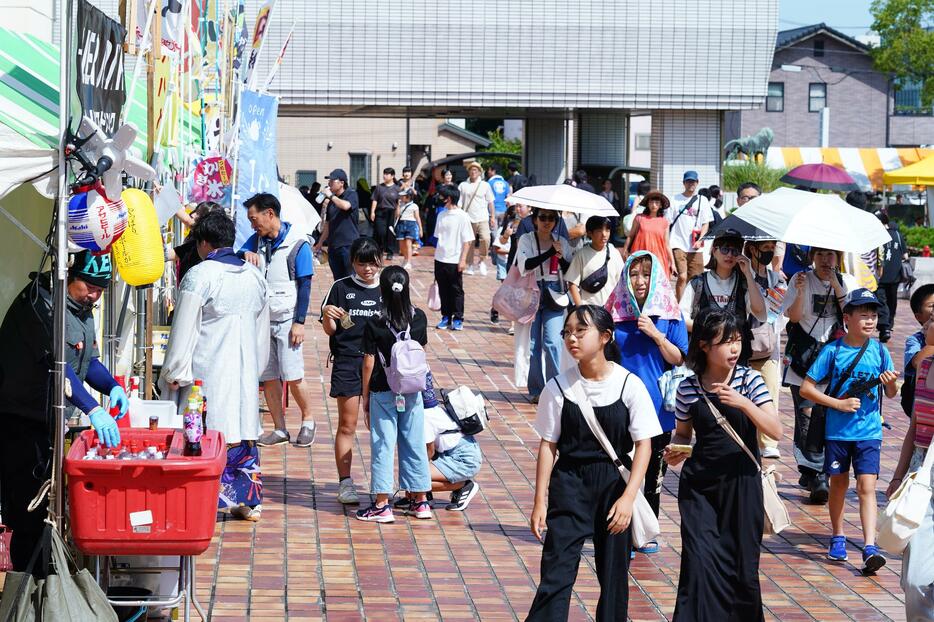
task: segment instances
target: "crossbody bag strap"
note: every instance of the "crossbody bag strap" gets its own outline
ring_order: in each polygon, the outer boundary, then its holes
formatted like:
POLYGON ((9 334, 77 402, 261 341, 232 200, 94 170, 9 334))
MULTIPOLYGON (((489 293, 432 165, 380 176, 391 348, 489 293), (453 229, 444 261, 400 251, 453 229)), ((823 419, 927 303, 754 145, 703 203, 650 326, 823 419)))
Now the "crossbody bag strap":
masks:
MULTIPOLYGON (((838 381, 833 389, 832 389, 826 394, 831 397, 836 398, 846 381, 855 368, 866 351, 870 341, 868 338, 838 381)), ((836 349, 839 350, 840 344, 840 340, 837 341, 836 349)))
POLYGON ((690 208, 697 199, 699 195, 694 195, 689 201, 679 212, 675 218, 670 225, 670 229, 674 227, 677 222, 684 213, 686 211, 690 209, 690 208))
POLYGON ((698 384, 701 394, 711 413, 720 427, 725 431, 727 435, 739 445, 750 459, 755 465, 758 472, 761 472, 761 466, 751 451, 732 426, 709 399, 699 377, 698 384))
POLYGON ((596 417, 592 407, 589 402, 581 387, 581 382, 578 377, 569 388, 567 393, 573 400, 579 408, 588 426, 603 449, 607 454, 620 474, 624 481, 628 483, 630 476, 630 472, 618 456, 616 451, 596 417))

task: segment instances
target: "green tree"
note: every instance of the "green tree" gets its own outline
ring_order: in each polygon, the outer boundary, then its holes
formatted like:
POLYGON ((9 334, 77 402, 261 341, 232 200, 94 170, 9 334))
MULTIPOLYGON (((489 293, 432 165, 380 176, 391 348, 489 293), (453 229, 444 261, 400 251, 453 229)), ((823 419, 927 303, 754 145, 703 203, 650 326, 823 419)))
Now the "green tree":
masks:
MULTIPOLYGON (((485 150, 491 152, 515 154, 521 156, 522 152, 522 143, 520 139, 505 139, 501 129, 497 129, 486 134, 491 143, 485 150)), ((505 173, 508 162, 513 161, 509 158, 501 157, 491 157, 487 158, 481 158, 481 165, 485 168, 495 163, 499 165, 501 171, 505 173)))
POLYGON ((880 45, 872 50, 875 65, 878 70, 893 74, 900 80, 921 82, 922 86, 922 105, 929 108, 934 102, 934 27, 934 0, 873 0, 870 10, 874 18, 872 28, 880 37, 880 45))

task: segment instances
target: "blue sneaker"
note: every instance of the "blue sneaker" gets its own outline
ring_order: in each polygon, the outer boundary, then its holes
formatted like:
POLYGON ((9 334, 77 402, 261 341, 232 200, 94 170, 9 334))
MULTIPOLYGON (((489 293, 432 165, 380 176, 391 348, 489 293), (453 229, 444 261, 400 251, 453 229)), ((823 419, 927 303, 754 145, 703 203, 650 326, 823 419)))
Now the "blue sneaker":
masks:
POLYGON ((463 330, 463 321, 459 319, 454 319, 451 326, 452 330, 456 331, 460 331, 463 330))
POLYGON ((445 316, 446 317, 442 317, 441 321, 437 324, 437 329, 444 329, 448 328, 449 322, 449 318, 445 316))
POLYGON ((862 573, 865 575, 873 574, 886 564, 886 559, 880 552, 879 548, 875 545, 865 545, 862 556, 863 562, 862 573))
POLYGON ((827 558, 833 561, 847 561, 848 557, 846 549, 846 537, 841 535, 839 536, 833 536, 831 539, 829 549, 827 554, 827 558))
POLYGON ((658 553, 659 549, 659 544, 655 541, 651 541, 642 547, 634 547, 634 550, 639 553, 646 554, 653 554, 658 553))

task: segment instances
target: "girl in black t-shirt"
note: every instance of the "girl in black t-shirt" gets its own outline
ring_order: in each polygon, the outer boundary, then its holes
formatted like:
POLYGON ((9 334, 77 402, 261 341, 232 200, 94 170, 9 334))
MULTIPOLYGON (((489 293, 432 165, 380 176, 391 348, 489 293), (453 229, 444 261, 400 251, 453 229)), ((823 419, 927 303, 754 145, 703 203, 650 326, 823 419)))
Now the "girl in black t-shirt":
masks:
POLYGON ((351 245, 350 255, 354 274, 334 282, 323 303, 320 318, 324 331, 328 334, 332 364, 330 396, 337 399, 339 423, 335 438, 335 458, 339 479, 338 500, 344 504, 358 504, 359 497, 351 477, 352 451, 357 424, 362 384, 363 351, 362 346, 364 327, 371 318, 378 315, 382 309, 379 281, 381 262, 380 248, 372 238, 360 237, 351 245))

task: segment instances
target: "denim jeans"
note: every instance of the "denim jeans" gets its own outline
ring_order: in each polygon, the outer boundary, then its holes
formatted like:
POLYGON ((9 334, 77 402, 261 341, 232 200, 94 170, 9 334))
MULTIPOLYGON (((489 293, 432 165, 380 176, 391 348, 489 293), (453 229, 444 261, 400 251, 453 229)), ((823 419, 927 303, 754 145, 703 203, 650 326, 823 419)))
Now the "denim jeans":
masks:
POLYGON ((497 281, 504 281, 507 275, 508 268, 507 267, 507 262, 508 256, 496 253, 494 248, 493 258, 496 269, 496 277, 497 281))
POLYGON ((421 393, 405 395, 405 411, 398 413, 395 406, 395 394, 390 391, 370 393, 371 483, 371 494, 392 494, 395 489, 393 485, 393 467, 396 444, 399 446, 399 476, 400 488, 414 492, 425 492, 432 490, 424 434, 424 415, 421 393))
MULTIPOLYGON (((563 329, 565 310, 551 311, 541 302, 531 325, 530 344, 530 362, 528 382, 529 395, 535 397, 541 393, 547 381, 558 375, 563 343, 559 332, 563 329), (543 354, 544 356, 544 371, 543 368, 543 354)), ((544 290, 546 286, 556 291, 560 291, 558 283, 540 282, 539 285, 542 290, 542 298, 547 295, 544 290)))

